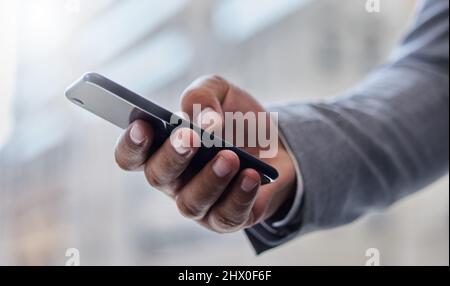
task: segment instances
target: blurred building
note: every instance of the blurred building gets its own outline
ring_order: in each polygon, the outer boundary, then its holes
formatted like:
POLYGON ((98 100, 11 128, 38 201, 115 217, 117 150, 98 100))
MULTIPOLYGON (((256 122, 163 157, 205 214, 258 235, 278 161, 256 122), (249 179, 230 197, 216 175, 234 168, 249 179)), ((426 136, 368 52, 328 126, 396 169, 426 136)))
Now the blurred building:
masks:
POLYGON ((207 231, 180 216, 171 200, 147 185, 142 174, 122 172, 114 163, 113 149, 120 130, 73 105, 64 98, 64 88, 86 71, 97 71, 172 110, 178 110, 179 94, 192 80, 203 74, 218 73, 246 89, 263 103, 293 100, 313 100, 341 93, 386 59, 409 23, 415 1, 381 1, 381 13, 368 14, 361 0, 322 1, 290 0, 170 0, 25 1, 0 0, 1 13, 10 15, 7 26, 0 25, 0 60, 7 62, 0 74, 9 85, 0 86, 1 121, 4 131, 0 137, 0 264, 41 264, 64 265, 65 249, 76 247, 80 250, 82 264, 355 264, 364 265, 366 248, 380 248, 383 264, 448 264, 448 177, 426 190, 393 207, 385 213, 374 214, 349 226, 305 236, 259 257, 255 257, 243 234, 219 235, 207 231))

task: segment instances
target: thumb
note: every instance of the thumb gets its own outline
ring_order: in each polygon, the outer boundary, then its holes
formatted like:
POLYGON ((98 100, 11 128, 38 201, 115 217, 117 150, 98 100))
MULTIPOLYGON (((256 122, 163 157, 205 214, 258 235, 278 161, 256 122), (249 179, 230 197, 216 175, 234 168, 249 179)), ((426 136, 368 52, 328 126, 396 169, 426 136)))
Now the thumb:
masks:
POLYGON ((193 123, 208 131, 219 131, 223 124, 223 113, 222 104, 229 90, 229 82, 218 76, 206 76, 198 79, 191 83, 183 93, 181 103, 182 111, 188 114, 193 123))

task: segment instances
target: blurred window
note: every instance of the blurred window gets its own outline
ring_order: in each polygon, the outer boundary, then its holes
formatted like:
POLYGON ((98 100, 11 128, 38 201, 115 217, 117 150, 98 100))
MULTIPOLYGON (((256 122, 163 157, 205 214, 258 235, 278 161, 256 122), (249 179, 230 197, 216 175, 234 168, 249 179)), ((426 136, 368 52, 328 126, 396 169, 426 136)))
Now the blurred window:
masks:
POLYGON ((213 16, 213 24, 217 34, 227 40, 239 42, 270 26, 298 9, 309 2, 311 0, 285 0, 281 1, 277 0, 221 0, 213 16))

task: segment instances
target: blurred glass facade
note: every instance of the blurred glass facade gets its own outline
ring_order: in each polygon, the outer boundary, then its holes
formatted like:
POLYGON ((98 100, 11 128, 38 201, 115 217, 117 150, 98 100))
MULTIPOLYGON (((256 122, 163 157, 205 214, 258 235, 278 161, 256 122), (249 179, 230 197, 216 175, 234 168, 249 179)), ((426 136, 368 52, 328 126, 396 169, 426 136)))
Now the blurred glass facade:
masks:
POLYGON ((264 104, 281 101, 317 99, 341 93, 386 59, 390 51, 399 41, 413 14, 415 1, 381 1, 381 13, 367 14, 362 0, 263 0, 132 0, 128 1, 110 0, 0 0, 0 265, 29 264, 64 265, 66 248, 79 248, 82 265, 116 264, 145 265, 205 265, 212 264, 235 265, 254 265, 365 264, 365 249, 372 247, 380 249, 382 264, 449 264, 449 193, 448 176, 427 189, 400 202, 384 212, 372 214, 348 226, 307 235, 257 257, 242 233, 223 235, 212 233, 179 215, 171 200, 148 186, 142 174, 122 172, 116 165, 113 156, 114 143, 120 132, 116 127, 72 105, 63 95, 64 89, 85 71, 97 71, 172 110, 178 110, 179 94, 197 76, 213 73, 220 74, 247 90, 264 104))

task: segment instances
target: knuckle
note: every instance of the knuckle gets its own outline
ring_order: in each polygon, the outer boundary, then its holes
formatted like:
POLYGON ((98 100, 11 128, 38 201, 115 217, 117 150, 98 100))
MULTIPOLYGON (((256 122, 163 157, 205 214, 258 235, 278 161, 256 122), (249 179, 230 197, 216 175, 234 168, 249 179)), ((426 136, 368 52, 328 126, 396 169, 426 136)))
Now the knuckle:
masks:
POLYGON ((205 81, 207 86, 211 88, 211 87, 218 90, 222 91, 222 93, 227 94, 230 89, 231 85, 226 79, 219 75, 215 74, 204 77, 207 79, 205 81))
POLYGON ((194 219, 198 219, 202 217, 203 215, 203 210, 199 207, 192 203, 188 203, 182 196, 178 196, 176 199, 176 203, 180 213, 184 216, 188 218, 194 219))
POLYGON ((225 79, 221 76, 217 74, 213 74, 206 76, 206 79, 214 83, 215 83, 219 84, 224 85, 228 84, 226 79, 225 79))
POLYGON ((211 95, 210 94, 208 90, 201 86, 197 86, 193 87, 190 87, 186 90, 183 93, 181 97, 181 105, 186 108, 191 106, 192 104, 200 102, 202 99, 207 98, 211 95))
POLYGON ((129 165, 127 161, 122 155, 121 156, 117 150, 115 152, 115 161, 118 166, 123 170, 127 171, 131 171, 132 167, 131 169, 130 163, 129 165))
POLYGON ((234 207, 237 211, 243 211, 248 209, 252 206, 253 202, 253 197, 251 198, 243 198, 235 196, 231 196, 231 201, 234 207))
POLYGON ((155 188, 160 189, 164 186, 164 184, 159 176, 156 175, 155 172, 153 172, 151 168, 146 168, 145 171, 145 176, 149 184, 155 188))
POLYGON ((234 217, 223 213, 223 212, 218 211, 213 215, 211 217, 211 223, 216 231, 225 233, 226 232, 231 232, 236 231, 240 228, 243 223, 243 220, 234 217))

